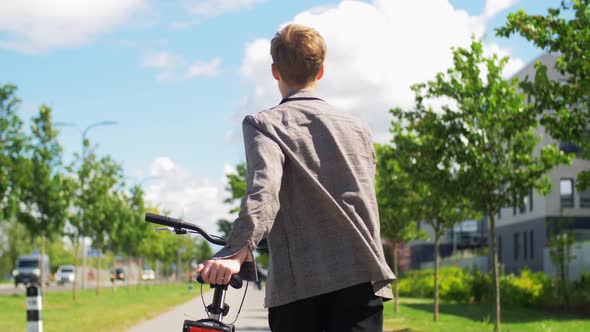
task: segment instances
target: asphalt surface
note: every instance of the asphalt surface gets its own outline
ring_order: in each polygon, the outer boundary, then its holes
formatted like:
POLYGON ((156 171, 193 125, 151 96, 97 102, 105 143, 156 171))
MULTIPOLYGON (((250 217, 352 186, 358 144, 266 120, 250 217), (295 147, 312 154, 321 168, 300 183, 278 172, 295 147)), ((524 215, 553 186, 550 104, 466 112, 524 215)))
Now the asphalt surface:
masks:
MULTIPOLYGON (((0 284, 0 296, 23 294, 26 292, 26 287, 20 283, 18 287, 14 287, 14 284, 0 284)), ((46 292, 67 291, 72 291, 72 286, 71 282, 63 285, 50 284, 48 287, 44 288, 46 292)), ((86 289, 96 289, 96 281, 88 282, 86 289)), ((101 282, 100 287, 103 288, 109 288, 113 285, 109 282, 101 282)), ((115 287, 119 287, 128 285, 124 282, 118 281, 115 283, 115 287)), ((130 282, 129 285, 135 285, 137 282, 130 282)), ((78 284, 78 289, 82 289, 81 288, 78 284)))
MULTIPOLYGON (((197 320, 206 317, 201 298, 199 297, 177 307, 151 320, 145 321, 125 332, 141 332, 182 331, 182 327, 184 319, 197 320)), ((267 311, 264 307, 264 290, 258 290, 252 282, 248 287, 246 297, 241 312, 235 325, 237 332, 266 332, 270 331, 267 319, 267 311)), ((234 320, 244 294, 244 289, 236 290, 232 289, 227 292, 226 298, 226 302, 230 307, 229 313, 224 322, 229 323, 234 320)), ((205 303, 210 304, 213 292, 209 291, 204 295, 205 303)), ((204 285, 204 291, 208 287, 204 285)))

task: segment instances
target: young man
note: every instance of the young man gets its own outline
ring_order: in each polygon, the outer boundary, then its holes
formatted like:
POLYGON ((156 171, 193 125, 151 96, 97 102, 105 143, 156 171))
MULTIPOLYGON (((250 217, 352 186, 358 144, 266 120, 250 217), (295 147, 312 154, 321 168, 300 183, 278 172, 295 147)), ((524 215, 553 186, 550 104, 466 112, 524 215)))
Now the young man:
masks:
POLYGON ((262 238, 267 238, 270 255, 265 304, 269 309, 269 323, 273 332, 298 331, 382 331, 382 299, 392 299, 390 283, 395 277, 385 262, 380 235, 379 219, 374 188, 375 156, 369 131, 359 120, 338 111, 315 95, 317 81, 323 77, 326 47, 320 34, 312 28, 291 24, 277 33, 271 42, 272 72, 283 99, 278 106, 243 119, 243 129, 247 168, 247 191, 226 246, 211 259, 200 265, 197 270, 207 283, 228 284, 230 276, 239 272, 247 278, 256 278, 252 265, 252 253, 262 238))

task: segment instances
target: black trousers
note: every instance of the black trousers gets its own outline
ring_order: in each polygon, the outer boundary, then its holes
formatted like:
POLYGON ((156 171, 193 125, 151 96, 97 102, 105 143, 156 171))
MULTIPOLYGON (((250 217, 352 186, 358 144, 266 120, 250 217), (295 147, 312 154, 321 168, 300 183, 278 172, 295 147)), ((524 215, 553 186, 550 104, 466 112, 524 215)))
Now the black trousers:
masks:
POLYGON ((381 332, 383 327, 383 307, 382 298, 375 296, 372 285, 368 282, 329 293, 297 301, 277 307, 269 308, 269 324, 272 332, 381 332))

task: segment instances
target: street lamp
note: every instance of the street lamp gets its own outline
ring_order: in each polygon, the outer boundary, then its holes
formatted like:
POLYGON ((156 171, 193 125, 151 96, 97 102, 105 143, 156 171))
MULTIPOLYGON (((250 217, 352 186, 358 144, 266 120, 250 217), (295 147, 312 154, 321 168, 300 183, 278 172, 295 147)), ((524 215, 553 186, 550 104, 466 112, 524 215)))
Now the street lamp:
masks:
MULTIPOLYGON (((90 130, 97 127, 102 126, 115 125, 119 123, 115 121, 100 121, 87 126, 83 129, 82 127, 75 123, 71 122, 55 122, 54 125, 60 127, 73 127, 78 129, 80 133, 82 139, 81 154, 81 163, 83 163, 85 159, 86 138, 90 130)), ((86 268, 87 262, 86 243, 85 239, 82 239, 83 252, 82 283, 82 288, 86 290, 86 268)), ((100 276, 100 270, 96 277, 100 276)))
POLYGON ((69 127, 73 127, 78 129, 81 135, 82 141, 82 160, 84 160, 85 156, 85 141, 89 131, 94 128, 101 126, 115 125, 119 123, 115 121, 101 121, 92 124, 83 129, 82 128, 82 127, 75 123, 69 122, 56 122, 55 124, 56 126, 69 127))

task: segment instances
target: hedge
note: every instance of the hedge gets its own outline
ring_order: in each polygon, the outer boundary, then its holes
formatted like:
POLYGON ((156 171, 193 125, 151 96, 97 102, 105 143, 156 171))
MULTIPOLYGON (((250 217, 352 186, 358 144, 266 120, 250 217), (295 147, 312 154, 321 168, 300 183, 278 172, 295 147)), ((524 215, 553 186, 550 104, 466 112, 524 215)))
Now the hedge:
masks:
MULTIPOLYGON (((563 296, 557 289, 556 282, 541 272, 532 272, 528 269, 522 269, 518 275, 501 275, 500 282, 501 300, 503 304, 521 306, 531 306, 539 308, 556 310, 562 308, 575 311, 586 312, 590 311, 590 274, 583 274, 580 280, 575 281, 569 284, 569 299, 563 296)), ((450 301, 465 303, 472 303, 493 302, 493 295, 491 279, 490 274, 485 274, 476 269, 463 269, 456 267, 442 267, 439 271, 439 291, 440 299, 450 301)), ((430 298, 434 296, 434 273, 433 269, 409 271, 398 281, 400 296, 430 298)))

